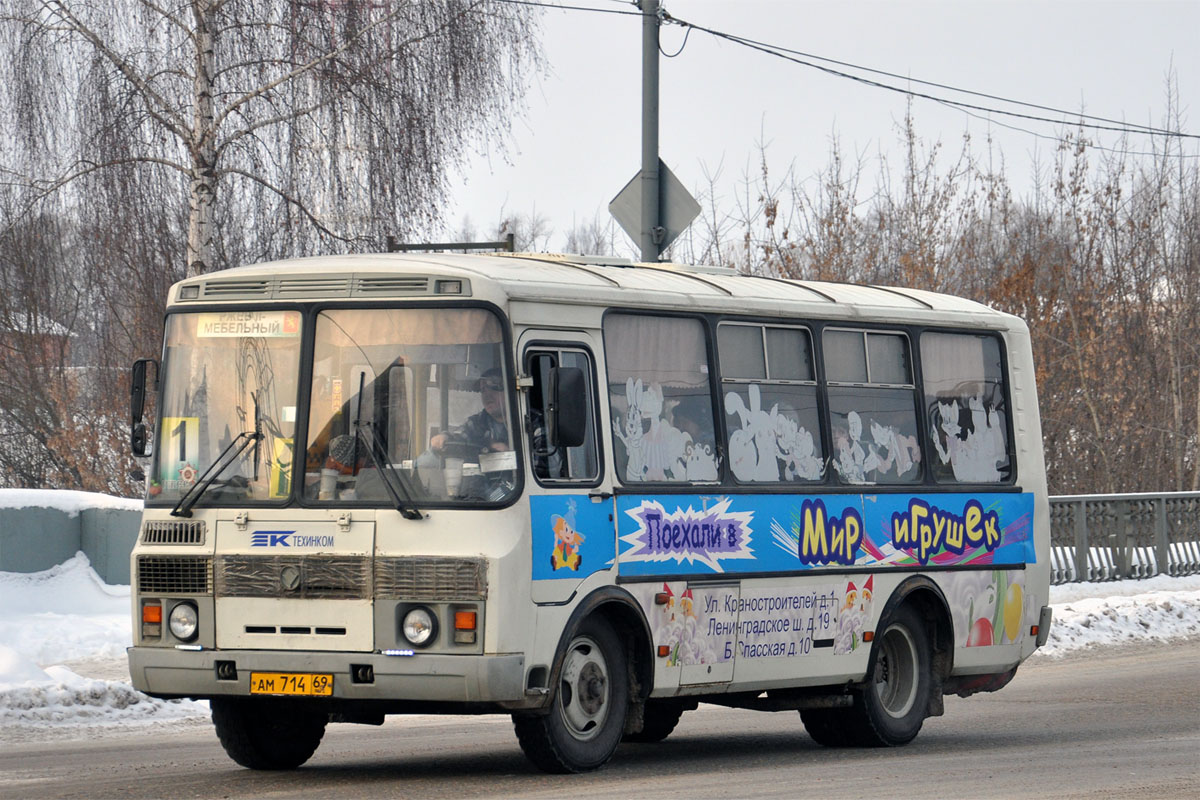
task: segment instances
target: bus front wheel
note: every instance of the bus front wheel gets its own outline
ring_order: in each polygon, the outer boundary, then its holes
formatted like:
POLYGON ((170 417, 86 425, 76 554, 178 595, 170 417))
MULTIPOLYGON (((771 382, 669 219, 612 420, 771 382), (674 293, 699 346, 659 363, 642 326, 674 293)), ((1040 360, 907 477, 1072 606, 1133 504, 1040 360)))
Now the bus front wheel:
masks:
POLYGON ((609 760, 621 739, 625 721, 629 690, 625 651, 620 640, 608 622, 602 618, 594 616, 585 620, 573 634, 563 656, 559 677, 549 712, 541 715, 514 715, 514 727, 522 750, 531 761, 542 770, 555 773, 574 773, 597 769, 609 760))
POLYGON ((315 752, 325 732, 328 716, 320 711, 299 707, 286 701, 271 699, 252 700, 244 698, 213 697, 210 701, 213 722, 221 744, 230 758, 243 767, 259 770, 291 770, 306 762, 315 752))

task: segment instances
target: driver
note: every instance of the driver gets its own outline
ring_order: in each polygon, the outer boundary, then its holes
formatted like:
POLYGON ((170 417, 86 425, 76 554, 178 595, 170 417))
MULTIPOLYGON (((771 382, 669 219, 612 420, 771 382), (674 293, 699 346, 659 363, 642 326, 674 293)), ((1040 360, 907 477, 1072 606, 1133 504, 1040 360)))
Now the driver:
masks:
POLYGON ((501 370, 497 368, 491 368, 484 372, 478 383, 484 409, 469 417, 462 425, 431 437, 430 448, 440 455, 450 442, 464 443, 474 452, 478 453, 507 451, 512 449, 505 411, 505 396, 501 370))

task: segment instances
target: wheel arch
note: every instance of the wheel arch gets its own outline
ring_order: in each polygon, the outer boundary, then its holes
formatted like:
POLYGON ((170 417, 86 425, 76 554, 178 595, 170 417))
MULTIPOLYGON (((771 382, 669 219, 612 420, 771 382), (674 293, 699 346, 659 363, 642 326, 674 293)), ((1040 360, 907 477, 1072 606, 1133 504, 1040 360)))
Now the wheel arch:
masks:
MULTIPOLYGON (((931 645, 930 668, 933 684, 929 700, 928 716, 939 716, 943 714, 943 690, 953 667, 954 643, 953 619, 945 596, 940 587, 927 575, 915 575, 906 579, 892 592, 880 613, 876 634, 880 633, 896 610, 905 605, 911 606, 925 623, 927 636, 931 645)), ((871 663, 873 664, 880 637, 876 636, 873 642, 871 663)))
POLYGON ((595 614, 605 619, 612 627, 625 647, 630 685, 630 703, 641 705, 648 696, 653 686, 653 668, 652 639, 648 622, 641 607, 629 592, 617 586, 604 586, 590 593, 579 602, 563 627, 550 671, 550 685, 554 686, 560 675, 567 646, 575 632, 584 620, 595 614))

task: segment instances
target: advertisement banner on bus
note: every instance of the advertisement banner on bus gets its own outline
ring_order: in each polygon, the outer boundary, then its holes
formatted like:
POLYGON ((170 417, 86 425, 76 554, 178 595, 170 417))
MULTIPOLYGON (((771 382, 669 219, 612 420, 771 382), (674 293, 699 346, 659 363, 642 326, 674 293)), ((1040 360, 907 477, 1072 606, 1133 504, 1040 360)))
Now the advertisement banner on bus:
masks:
POLYGON ((732 573, 786 572, 831 567, 944 567, 1029 564, 1036 561, 1033 539, 1033 494, 1027 493, 897 494, 795 496, 791 495, 628 495, 617 497, 618 570, 622 576, 689 575, 732 573))

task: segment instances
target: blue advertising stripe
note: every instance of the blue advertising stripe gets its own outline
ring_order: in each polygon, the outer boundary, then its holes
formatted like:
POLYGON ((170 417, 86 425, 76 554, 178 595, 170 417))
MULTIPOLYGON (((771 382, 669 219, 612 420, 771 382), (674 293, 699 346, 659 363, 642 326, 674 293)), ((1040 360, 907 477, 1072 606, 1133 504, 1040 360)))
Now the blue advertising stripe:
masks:
POLYGON ((620 576, 707 575, 730 573, 779 573, 836 568, 928 569, 995 564, 1035 564, 1032 493, 942 493, 932 494, 786 495, 623 495, 617 498, 618 563, 620 576))

